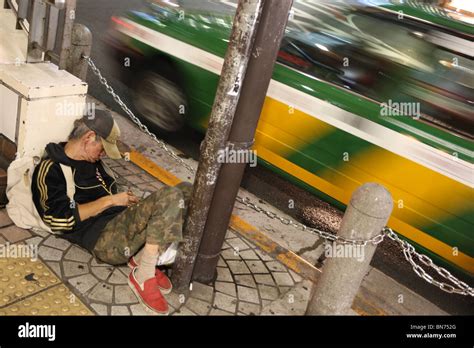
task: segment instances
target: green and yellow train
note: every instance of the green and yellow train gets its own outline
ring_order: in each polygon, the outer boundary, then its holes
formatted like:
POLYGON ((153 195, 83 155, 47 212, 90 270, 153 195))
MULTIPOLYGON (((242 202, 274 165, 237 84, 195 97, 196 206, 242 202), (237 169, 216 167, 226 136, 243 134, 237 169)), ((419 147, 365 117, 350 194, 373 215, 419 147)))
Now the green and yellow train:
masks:
MULTIPOLYGON (((255 137, 259 163, 341 208, 347 204, 354 189, 365 182, 378 182, 390 191, 394 200, 394 210, 388 225, 442 265, 471 279, 474 275, 474 201, 473 197, 474 177, 473 154, 474 124, 473 93, 474 81, 472 13, 467 12, 463 17, 457 12, 411 1, 294 1, 255 137)), ((130 58, 130 67, 123 79, 133 87, 135 108, 150 122, 168 131, 176 130, 185 123, 205 132, 216 90, 236 8, 236 1, 146 1, 143 8, 113 19, 108 41, 121 62, 130 58)))

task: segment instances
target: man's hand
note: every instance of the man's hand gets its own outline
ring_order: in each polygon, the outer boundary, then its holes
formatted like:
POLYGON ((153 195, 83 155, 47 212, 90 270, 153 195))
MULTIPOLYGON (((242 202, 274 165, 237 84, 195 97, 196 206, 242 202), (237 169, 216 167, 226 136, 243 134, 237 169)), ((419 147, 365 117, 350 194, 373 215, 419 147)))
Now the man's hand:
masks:
POLYGON ((113 205, 116 206, 130 206, 134 204, 139 202, 139 199, 130 191, 128 192, 124 192, 112 195, 111 197, 113 205))

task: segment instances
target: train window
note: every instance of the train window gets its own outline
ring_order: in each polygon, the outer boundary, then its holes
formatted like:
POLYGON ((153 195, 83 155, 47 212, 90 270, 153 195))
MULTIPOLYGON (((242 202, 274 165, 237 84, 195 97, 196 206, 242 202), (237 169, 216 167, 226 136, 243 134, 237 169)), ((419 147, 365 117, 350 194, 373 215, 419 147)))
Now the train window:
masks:
POLYGON ((418 113, 407 116, 431 123, 470 138, 474 138, 474 81, 473 44, 464 36, 469 34, 456 35, 412 18, 406 21, 379 15, 381 10, 351 3, 301 1, 296 1, 287 28, 278 57, 279 62, 326 81, 351 90, 381 103, 408 103, 418 106, 413 108, 418 113))

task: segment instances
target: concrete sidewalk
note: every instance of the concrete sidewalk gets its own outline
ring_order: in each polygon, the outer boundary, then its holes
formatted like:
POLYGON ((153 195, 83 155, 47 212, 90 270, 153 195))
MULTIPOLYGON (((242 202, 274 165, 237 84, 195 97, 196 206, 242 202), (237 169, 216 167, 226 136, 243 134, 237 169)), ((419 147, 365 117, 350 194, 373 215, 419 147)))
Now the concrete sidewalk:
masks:
MULTIPOLYGON (((73 314, 86 315, 152 315, 153 313, 139 303, 127 284, 127 277, 130 271, 127 266, 115 267, 96 261, 90 253, 64 240, 47 233, 36 234, 14 226, 6 213, 4 208, 0 212, 0 244, 10 243, 11 255, 18 245, 33 245, 38 247, 39 260, 33 261, 27 258, 9 257, 0 258, 0 292, 2 300, 0 304, 0 315, 69 315, 73 314)), ((194 282, 188 299, 181 294, 174 292, 166 296, 171 308, 171 315, 257 315, 262 313, 273 314, 272 303, 277 300, 285 299, 290 306, 284 310, 303 315, 312 284, 229 229, 218 265, 218 278, 213 284, 207 285, 194 282)), ((119 178, 117 183, 124 188, 130 187, 138 197, 143 198, 164 185, 130 162, 106 160, 119 178)))
MULTIPOLYGON (((236 205, 218 265, 218 276, 215 282, 207 285, 194 282, 188 299, 182 294, 175 292, 165 296, 169 302, 172 315, 304 315, 312 286, 317 280, 321 271, 312 265, 322 251, 322 246, 300 256, 291 251, 319 243, 318 238, 306 232, 295 230, 241 205, 236 205)), ((64 240, 47 233, 38 234, 15 227, 7 215, 5 209, 0 209, 0 243, 3 247, 0 254, 0 315, 154 315, 151 311, 141 305, 127 284, 127 277, 130 271, 127 266, 115 267, 96 261, 90 253, 64 240), (32 262, 28 256, 20 253, 36 247, 39 253, 39 259, 32 262), (12 252, 6 254, 7 245, 12 252)), ((133 148, 123 144, 123 150, 129 151, 131 161, 105 159, 118 178, 118 185, 125 189, 130 188, 139 197, 143 198, 165 185, 174 185, 182 180, 193 181, 192 176, 179 166, 123 116, 113 113, 122 131, 122 141, 133 144, 133 148)), ((443 315, 448 314, 431 303, 374 268, 370 268, 353 303, 354 314, 367 315, 443 315)), ((245 190, 241 190, 240 194, 282 216, 287 216, 245 190)), ((184 160, 194 167, 198 164, 191 159, 184 160)), ((98 108, 106 106, 91 98, 98 108)))

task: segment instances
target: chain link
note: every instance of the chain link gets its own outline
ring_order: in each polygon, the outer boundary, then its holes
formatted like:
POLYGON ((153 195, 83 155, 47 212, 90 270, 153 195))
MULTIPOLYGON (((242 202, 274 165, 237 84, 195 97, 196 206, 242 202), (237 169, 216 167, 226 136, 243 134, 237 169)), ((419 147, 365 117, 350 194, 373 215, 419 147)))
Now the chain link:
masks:
POLYGON ((122 100, 115 92, 113 88, 109 85, 107 81, 102 75, 100 71, 96 66, 90 57, 84 56, 82 57, 86 60, 92 71, 98 78, 101 84, 105 86, 108 93, 111 94, 116 102, 131 119, 134 123, 138 125, 141 131, 142 131, 152 138, 153 140, 159 144, 160 148, 164 150, 168 155, 179 163, 184 167, 191 173, 195 173, 195 170, 166 145, 163 141, 157 138, 156 135, 149 131, 147 127, 142 123, 126 105, 122 100))
POLYGON ((474 289, 458 279, 445 269, 434 264, 432 260, 428 256, 418 253, 411 244, 399 238, 397 234, 389 227, 385 227, 383 231, 389 238, 398 243, 401 247, 406 260, 412 265, 413 270, 419 277, 432 284, 438 287, 442 290, 449 293, 454 293, 464 295, 474 296, 474 289), (415 261, 413 257, 415 257, 423 264, 433 269, 442 277, 452 282, 455 286, 437 281, 431 276, 419 265, 415 261))
MULTIPOLYGON (((377 245, 383 242, 385 235, 400 245, 405 258, 412 266, 413 271, 422 279, 446 292, 464 295, 474 296, 474 289, 470 287, 465 283, 459 280, 444 268, 435 265, 431 259, 427 256, 416 252, 414 246, 403 240, 402 240, 394 233, 392 229, 385 227, 380 233, 368 240, 357 240, 349 239, 299 223, 267 210, 250 201, 249 197, 242 197, 237 195, 236 200, 241 204, 246 206, 259 213, 263 213, 269 218, 279 220, 282 224, 306 231, 310 232, 328 241, 344 244, 364 246, 368 244, 377 245), (434 269, 442 277, 450 281, 457 286, 457 288, 449 284, 440 282, 431 277, 426 271, 413 260, 413 254, 422 263, 426 266, 434 269)), ((101 84, 105 86, 108 93, 112 95, 115 101, 140 129, 142 131, 148 135, 172 158, 188 170, 191 174, 195 175, 195 170, 166 145, 163 141, 157 138, 155 134, 151 133, 145 125, 140 121, 115 92, 103 76, 90 57, 82 56, 86 60, 92 71, 98 78, 101 84)))

